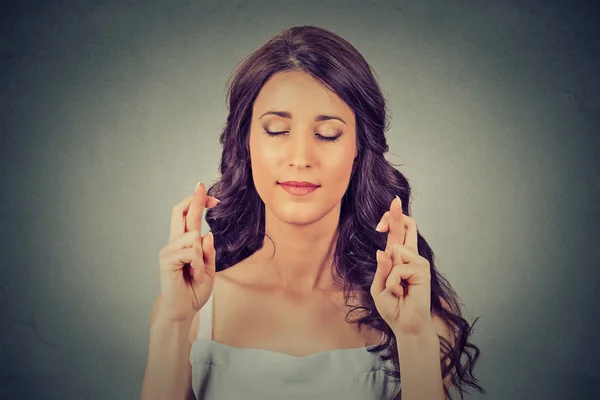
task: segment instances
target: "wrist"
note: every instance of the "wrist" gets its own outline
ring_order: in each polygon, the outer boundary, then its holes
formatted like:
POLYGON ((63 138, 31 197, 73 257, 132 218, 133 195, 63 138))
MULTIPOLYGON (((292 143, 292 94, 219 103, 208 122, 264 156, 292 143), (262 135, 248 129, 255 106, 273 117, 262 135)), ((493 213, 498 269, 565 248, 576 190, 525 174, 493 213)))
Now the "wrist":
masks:
POLYGON ((396 340, 397 344, 399 348, 413 347, 418 346, 418 347, 425 346, 439 346, 440 342, 437 333, 432 327, 416 332, 407 333, 402 331, 397 330, 393 330, 396 340))
POLYGON ((190 328, 193 321, 193 317, 180 319, 175 319, 171 317, 166 315, 162 315, 159 313, 156 317, 153 326, 167 327, 178 328, 190 328))

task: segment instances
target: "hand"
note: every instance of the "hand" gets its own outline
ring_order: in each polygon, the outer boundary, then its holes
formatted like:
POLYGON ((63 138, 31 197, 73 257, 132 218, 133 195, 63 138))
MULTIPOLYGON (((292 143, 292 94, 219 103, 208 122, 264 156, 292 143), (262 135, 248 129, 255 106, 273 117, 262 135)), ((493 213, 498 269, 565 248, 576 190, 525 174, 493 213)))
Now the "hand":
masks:
POLYGON ((204 207, 214 207, 219 201, 215 198, 207 195, 205 186, 199 182, 193 195, 189 196, 173 207, 171 219, 169 241, 159 254, 161 297, 161 303, 158 316, 171 322, 190 321, 206 302, 212 293, 216 268, 215 258, 214 239, 211 231, 201 238, 201 227, 204 207))
POLYGON ((377 228, 381 232, 388 232, 387 243, 385 251, 378 250, 376 256, 378 264, 371 288, 371 291, 377 310, 396 335, 412 336, 421 334, 434 332, 430 308, 431 299, 430 288, 430 265, 428 260, 418 254, 417 239, 417 228, 413 219, 403 214, 401 200, 397 197, 392 202, 389 210, 383 215, 377 228))

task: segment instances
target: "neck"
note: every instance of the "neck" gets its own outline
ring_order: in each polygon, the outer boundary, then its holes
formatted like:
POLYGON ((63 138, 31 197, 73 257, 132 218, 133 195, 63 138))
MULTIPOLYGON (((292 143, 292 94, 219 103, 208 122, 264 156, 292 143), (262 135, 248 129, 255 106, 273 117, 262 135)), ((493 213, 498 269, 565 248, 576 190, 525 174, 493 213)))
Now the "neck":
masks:
POLYGON ((334 288, 334 280, 333 255, 340 213, 340 204, 328 214, 314 223, 306 224, 295 224, 280 220, 266 208, 265 223, 267 236, 265 236, 262 247, 255 254, 261 261, 273 279, 274 283, 283 292, 294 294, 310 294, 316 291, 328 291, 334 288))

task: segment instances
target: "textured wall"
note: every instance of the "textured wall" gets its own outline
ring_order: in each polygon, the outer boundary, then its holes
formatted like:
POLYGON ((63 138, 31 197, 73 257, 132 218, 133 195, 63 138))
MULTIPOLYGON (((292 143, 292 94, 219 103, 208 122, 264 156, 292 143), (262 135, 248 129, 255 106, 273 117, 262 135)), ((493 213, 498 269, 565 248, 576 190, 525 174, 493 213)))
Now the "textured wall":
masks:
POLYGON ((600 394, 597 307, 592 294, 599 277, 599 199, 600 54, 597 10, 580 2, 536 2, 514 1, 453 2, 441 1, 384 2, 380 1, 251 2, 137 1, 24 2, 2 6, 0 28, 0 155, 1 177, 0 330, 2 334, 0 397, 10 399, 138 399, 146 361, 151 303, 158 292, 157 255, 167 239, 171 206, 190 193, 199 179, 211 184, 216 178, 220 150, 218 135, 226 117, 224 84, 238 61, 279 31, 294 25, 313 24, 334 30, 355 45, 376 70, 389 102, 392 119, 389 158, 414 184, 413 216, 437 255, 437 264, 462 298, 469 321, 479 316, 473 339, 483 352, 475 372, 491 399, 599 398, 600 394))

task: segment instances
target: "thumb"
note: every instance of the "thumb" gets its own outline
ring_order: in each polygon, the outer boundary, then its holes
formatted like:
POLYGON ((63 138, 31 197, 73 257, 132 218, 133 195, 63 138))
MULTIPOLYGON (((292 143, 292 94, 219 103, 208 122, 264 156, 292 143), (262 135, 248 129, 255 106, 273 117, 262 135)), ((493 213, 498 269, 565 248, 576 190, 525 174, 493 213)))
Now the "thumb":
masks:
POLYGON ((373 298, 378 295, 386 289, 386 280, 390 273, 393 266, 392 261, 385 251, 377 250, 376 254, 377 264, 377 268, 373 280, 370 291, 373 298))
POLYGON ((216 251, 214 247, 214 236, 212 232, 209 232, 202 240, 203 259, 206 267, 206 273, 213 278, 214 278, 216 271, 216 251))

